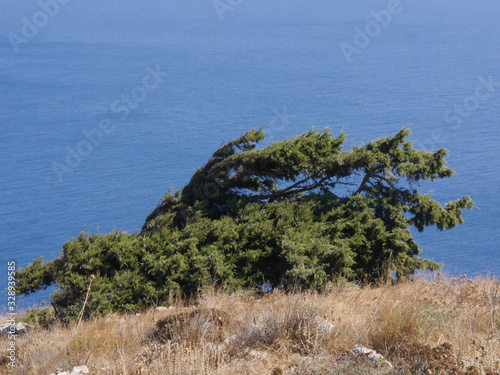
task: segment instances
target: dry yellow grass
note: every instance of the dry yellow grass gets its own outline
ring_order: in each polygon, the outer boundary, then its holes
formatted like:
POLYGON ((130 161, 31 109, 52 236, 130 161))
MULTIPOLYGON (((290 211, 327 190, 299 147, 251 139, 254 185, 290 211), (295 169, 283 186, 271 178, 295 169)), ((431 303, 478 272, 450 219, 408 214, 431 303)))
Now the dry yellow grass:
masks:
MULTIPOLYGON (((92 374, 312 374, 490 374, 500 374, 500 281, 494 278, 467 279, 437 276, 432 279, 421 278, 393 286, 359 288, 351 284, 334 285, 323 293, 287 293, 276 291, 257 297, 210 291, 189 307, 181 301, 166 311, 147 310, 140 315, 117 315, 82 322, 75 334, 73 327, 54 324, 49 329, 37 328, 28 335, 17 339, 17 367, 15 374, 48 374, 58 369, 69 370, 74 366, 86 364, 92 374), (394 364, 394 369, 372 369, 368 363, 351 358, 346 354, 357 344, 376 349, 394 364)), ((10 372, 5 362, 0 368, 2 375, 10 372)), ((0 344, 7 347, 7 338, 2 338, 0 344)))

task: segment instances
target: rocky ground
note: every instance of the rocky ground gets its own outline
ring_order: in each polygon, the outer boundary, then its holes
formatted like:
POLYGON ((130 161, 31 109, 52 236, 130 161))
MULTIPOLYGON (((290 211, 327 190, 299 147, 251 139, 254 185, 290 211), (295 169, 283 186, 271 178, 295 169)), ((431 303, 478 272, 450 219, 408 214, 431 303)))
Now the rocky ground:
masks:
MULTIPOLYGON (((264 295, 231 294, 210 290, 195 302, 179 301, 171 306, 151 308, 138 314, 115 315, 83 322, 77 328, 54 322, 44 326, 31 321, 28 326, 19 322, 15 328, 15 370, 9 364, 9 351, 5 349, 0 361, 0 373, 7 374, 271 374, 307 375, 354 374, 500 374, 500 281, 492 278, 475 279, 438 277, 433 279, 420 279, 390 287, 360 288, 351 284, 338 284, 323 293, 299 293, 289 294, 276 290, 264 295)), ((7 324, 1 329, 0 345, 8 349, 13 325, 7 324)), ((51 319, 45 314, 43 323, 51 319)))

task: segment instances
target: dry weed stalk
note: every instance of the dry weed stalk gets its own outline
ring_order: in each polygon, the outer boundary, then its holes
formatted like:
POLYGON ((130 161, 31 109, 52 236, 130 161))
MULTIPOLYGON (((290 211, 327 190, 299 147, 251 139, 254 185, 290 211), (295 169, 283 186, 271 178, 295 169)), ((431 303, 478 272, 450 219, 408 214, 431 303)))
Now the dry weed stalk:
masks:
POLYGON ((84 312, 91 290, 92 283, 95 277, 96 276, 92 275, 90 277, 90 281, 89 286, 87 289, 86 297, 82 308, 77 318, 77 323, 73 332, 75 335, 79 327, 81 321, 83 317, 84 312))

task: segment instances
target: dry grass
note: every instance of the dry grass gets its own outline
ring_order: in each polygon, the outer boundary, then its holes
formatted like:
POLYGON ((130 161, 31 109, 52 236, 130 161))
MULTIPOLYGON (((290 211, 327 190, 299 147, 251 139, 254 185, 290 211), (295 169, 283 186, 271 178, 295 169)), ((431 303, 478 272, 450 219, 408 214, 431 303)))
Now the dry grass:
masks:
MULTIPOLYGON (((73 366, 87 364, 92 374, 291 374, 298 375, 351 374, 500 374, 500 281, 493 278, 468 279, 437 276, 432 279, 421 278, 391 287, 361 288, 348 284, 332 286, 327 292, 287 294, 279 290, 268 293, 260 299, 253 296, 221 293, 212 290, 195 302, 196 306, 183 306, 181 301, 167 311, 148 310, 139 315, 118 315, 82 322, 75 334, 73 326, 53 325, 48 329, 38 328, 17 340, 17 367, 16 374, 48 374, 58 369, 70 370, 73 366), (357 343, 375 349, 393 363, 394 369, 374 369, 365 361, 351 357, 348 353, 357 343)), ((2 364, 0 374, 9 374, 8 366, 2 364)), ((6 338, 2 338, 2 346, 8 347, 6 338)))

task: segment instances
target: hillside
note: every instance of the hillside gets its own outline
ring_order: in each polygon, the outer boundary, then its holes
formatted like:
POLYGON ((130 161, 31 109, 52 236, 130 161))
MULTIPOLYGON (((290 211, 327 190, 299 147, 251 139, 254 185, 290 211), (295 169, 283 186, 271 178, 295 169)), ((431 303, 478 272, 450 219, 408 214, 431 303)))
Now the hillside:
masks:
MULTIPOLYGON (((322 292, 285 293, 277 290, 263 294, 230 294, 212 289, 196 300, 180 300, 167 307, 153 307, 138 314, 114 315, 82 321, 75 333, 75 323, 68 325, 54 322, 44 327, 34 324, 30 331, 17 339, 17 370, 9 372, 6 356, 2 357, 1 374, 50 374, 59 369, 68 371, 77 366, 86 365, 91 374, 287 374, 291 375, 370 374, 500 374, 500 280, 492 278, 471 279, 463 278, 446 278, 439 275, 400 283, 395 286, 361 287, 351 283, 342 283, 322 292), (380 352, 390 364, 381 361, 373 364, 364 355, 356 356, 351 351, 357 344, 380 352)), ((2 337, 1 346, 7 348, 9 339, 2 337)))

